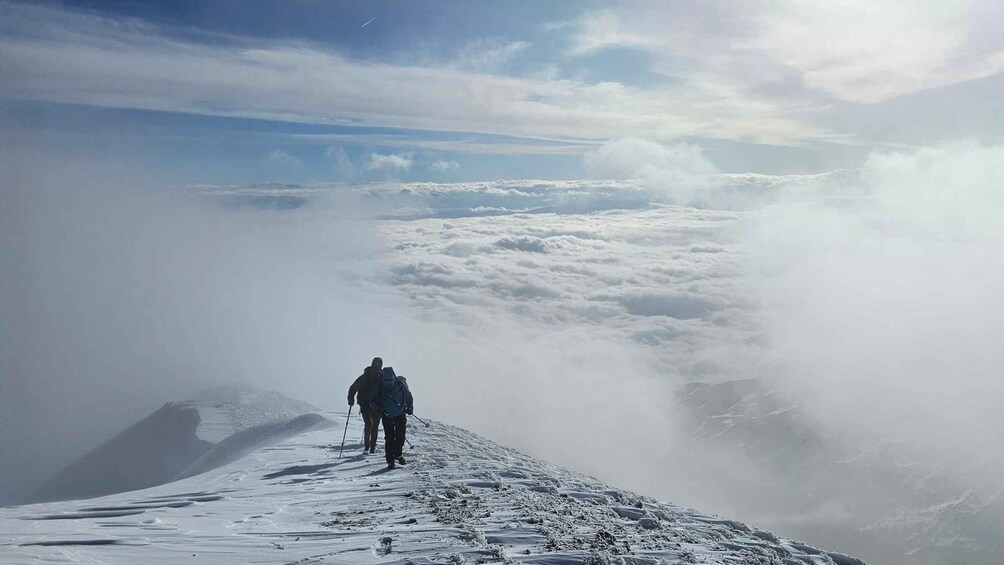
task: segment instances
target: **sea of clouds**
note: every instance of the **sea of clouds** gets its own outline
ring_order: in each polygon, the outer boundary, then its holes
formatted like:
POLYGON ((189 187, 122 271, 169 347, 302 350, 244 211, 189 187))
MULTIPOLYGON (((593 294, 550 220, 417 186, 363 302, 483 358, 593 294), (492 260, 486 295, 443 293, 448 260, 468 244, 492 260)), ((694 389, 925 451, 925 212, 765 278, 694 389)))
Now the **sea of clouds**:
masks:
MULTIPOLYGON (((587 160, 597 176, 616 174, 621 179, 560 182, 507 181, 448 185, 367 186, 355 189, 365 199, 391 209, 373 227, 384 244, 376 273, 398 296, 420 333, 386 347, 404 373, 414 370, 428 392, 425 408, 532 453, 644 492, 832 543, 834 529, 860 530, 876 527, 853 509, 871 504, 851 491, 817 492, 813 503, 788 487, 805 479, 707 448, 682 432, 676 396, 686 383, 754 378, 792 398, 811 420, 806 426, 841 446, 895 445, 909 455, 889 456, 889 464, 941 470, 958 489, 998 496, 1004 419, 995 408, 1004 398, 1004 358, 996 345, 1004 336, 1004 267, 994 258, 1004 256, 1003 149, 972 143, 872 154, 857 170, 807 176, 724 175, 716 172, 695 149, 626 139, 608 144, 587 160), (609 456, 597 461, 584 447, 602 444, 609 456)), ((874 477, 856 477, 864 495, 874 477)))

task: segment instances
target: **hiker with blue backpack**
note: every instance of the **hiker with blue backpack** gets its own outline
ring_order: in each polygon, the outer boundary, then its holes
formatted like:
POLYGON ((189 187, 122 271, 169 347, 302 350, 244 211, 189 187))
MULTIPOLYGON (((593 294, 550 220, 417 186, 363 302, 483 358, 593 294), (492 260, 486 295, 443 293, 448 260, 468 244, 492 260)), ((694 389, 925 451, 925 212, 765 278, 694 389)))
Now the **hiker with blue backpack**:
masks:
POLYGON ((395 462, 402 465, 406 464, 403 454, 407 421, 406 416, 413 413, 413 397, 409 389, 397 376, 392 367, 382 367, 381 376, 371 394, 370 405, 372 410, 377 410, 381 413, 385 439, 385 454, 388 470, 396 467, 395 462))

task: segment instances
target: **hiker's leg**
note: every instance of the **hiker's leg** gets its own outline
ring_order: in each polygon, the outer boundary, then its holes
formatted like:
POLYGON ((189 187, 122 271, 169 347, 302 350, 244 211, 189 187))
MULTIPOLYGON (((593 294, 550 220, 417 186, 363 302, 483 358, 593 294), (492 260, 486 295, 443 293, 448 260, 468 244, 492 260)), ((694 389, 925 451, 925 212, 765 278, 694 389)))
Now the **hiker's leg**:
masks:
POLYGON ((360 409, 364 422, 364 435, 363 433, 364 441, 364 452, 368 450, 369 443, 369 439, 371 434, 372 429, 372 421, 371 414, 369 409, 364 409, 361 404, 360 409))
POLYGON ((375 452, 377 444, 381 418, 379 412, 375 411, 371 411, 371 428, 370 435, 368 439, 369 448, 370 452, 375 452))
POLYGON ((395 457, 399 457, 403 456, 403 448, 405 443, 406 425, 406 416, 402 415, 398 420, 396 437, 397 441, 396 446, 396 453, 395 457))
POLYGON ((396 442, 395 427, 394 419, 384 416, 382 420, 384 430, 385 442, 385 457, 388 464, 392 463, 396 457, 394 454, 396 442))

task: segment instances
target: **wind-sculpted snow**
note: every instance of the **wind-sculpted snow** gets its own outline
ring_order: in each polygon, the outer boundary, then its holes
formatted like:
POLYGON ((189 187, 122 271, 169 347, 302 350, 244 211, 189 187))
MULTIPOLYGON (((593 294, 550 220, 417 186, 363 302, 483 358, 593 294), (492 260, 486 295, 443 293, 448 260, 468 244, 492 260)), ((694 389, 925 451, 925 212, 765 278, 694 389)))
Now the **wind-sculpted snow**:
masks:
POLYGON ((190 400, 169 402, 150 416, 132 426, 71 464, 31 495, 31 501, 60 500, 90 497, 145 488, 167 482, 197 465, 202 471, 233 460, 247 451, 270 441, 277 441, 308 428, 310 424, 318 425, 317 415, 302 419, 295 418, 316 409, 307 403, 289 398, 277 393, 244 386, 231 385, 204 390, 190 400))
POLYGON ((259 448, 281 442, 283 440, 312 429, 330 427, 332 422, 320 415, 311 413, 302 415, 289 420, 263 424, 239 431, 215 445, 206 453, 176 477, 180 479, 196 475, 238 460, 259 448))
POLYGON ((190 403, 198 407, 201 420, 196 432, 201 439, 216 443, 233 434, 250 427, 291 418, 318 410, 308 403, 288 397, 278 393, 239 385, 227 385, 204 390, 193 396, 190 403))
MULTIPOLYGON (((235 464, 154 488, 81 502, 48 503, 0 509, 0 553, 9 564, 84 561, 117 564, 152 562, 390 564, 621 564, 648 565, 686 563, 770 565, 861 565, 860 561, 839 553, 830 553, 739 523, 618 489, 594 479, 534 459, 463 430, 434 422, 430 428, 411 428, 408 466, 387 472, 381 456, 360 456, 360 442, 351 439, 340 459, 335 430, 311 430, 257 450, 235 464)), ((361 436, 361 420, 352 418, 348 437, 361 436)))

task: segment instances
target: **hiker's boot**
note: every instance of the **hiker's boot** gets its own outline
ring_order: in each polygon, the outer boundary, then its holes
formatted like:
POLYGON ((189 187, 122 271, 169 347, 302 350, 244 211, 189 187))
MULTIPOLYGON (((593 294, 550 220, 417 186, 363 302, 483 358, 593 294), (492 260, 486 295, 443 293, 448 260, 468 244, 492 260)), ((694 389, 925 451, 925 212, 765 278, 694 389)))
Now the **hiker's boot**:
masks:
POLYGON ((399 456, 396 460, 398 464, 402 465, 406 465, 406 461, 404 457, 403 456, 399 456))
POLYGON ((392 470, 396 468, 395 464, 396 463, 392 460, 388 462, 387 467, 388 470, 392 470))

